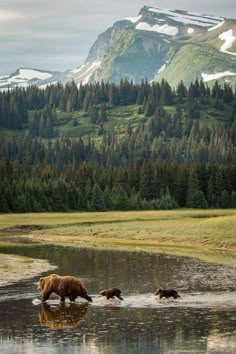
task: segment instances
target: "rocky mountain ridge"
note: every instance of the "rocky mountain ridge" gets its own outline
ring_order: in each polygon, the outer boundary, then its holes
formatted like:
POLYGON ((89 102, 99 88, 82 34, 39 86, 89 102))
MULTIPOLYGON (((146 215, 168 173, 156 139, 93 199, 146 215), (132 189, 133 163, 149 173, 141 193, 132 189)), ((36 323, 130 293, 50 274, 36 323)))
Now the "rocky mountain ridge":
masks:
POLYGON ((222 83, 227 82, 232 84, 236 83, 236 20, 210 15, 205 15, 179 10, 162 9, 144 6, 136 17, 128 17, 117 22, 104 32, 100 34, 90 50, 87 58, 82 66, 74 70, 67 71, 63 73, 55 72, 47 72, 36 70, 38 74, 34 77, 28 75, 29 79, 24 80, 24 72, 20 71, 21 76, 14 74, 8 77, 0 77, 0 90, 8 87, 23 86, 34 84, 44 87, 48 84, 59 81, 64 84, 72 80, 78 84, 92 82, 99 80, 119 82, 122 77, 137 82, 147 79, 148 81, 166 79, 175 87, 181 79, 187 85, 198 79, 211 84, 217 80, 222 83))

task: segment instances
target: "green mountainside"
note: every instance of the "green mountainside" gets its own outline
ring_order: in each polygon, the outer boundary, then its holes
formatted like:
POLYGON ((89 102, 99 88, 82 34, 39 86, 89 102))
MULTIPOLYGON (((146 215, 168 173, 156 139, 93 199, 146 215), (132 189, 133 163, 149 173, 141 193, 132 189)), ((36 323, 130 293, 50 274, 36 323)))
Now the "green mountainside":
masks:
POLYGON ((0 77, 0 91, 16 87, 24 87, 35 84, 39 87, 43 88, 52 83, 60 82, 64 84, 73 80, 77 85, 97 82, 102 80, 116 83, 125 78, 139 84, 142 80, 155 81, 160 81, 164 78, 175 88, 181 80, 187 85, 196 80, 202 80, 211 87, 217 79, 220 83, 226 82, 234 86, 236 82, 236 20, 209 15, 202 15, 180 10, 169 10, 144 6, 140 11, 137 17, 129 17, 116 22, 104 32, 100 34, 90 49, 88 56, 83 65, 73 70, 69 70, 63 73, 53 72, 46 72, 41 70, 21 68, 8 77, 0 77))
POLYGON ((90 73, 89 81, 100 80, 118 82, 123 77, 138 83, 143 79, 160 81, 162 78, 167 79, 172 86, 176 86, 181 79, 187 86, 196 79, 202 79, 211 86, 216 81, 215 74, 220 82, 236 83, 236 49, 235 32, 236 20, 230 20, 218 17, 203 15, 192 14, 185 11, 174 11, 152 8, 145 6, 136 18, 129 18, 116 22, 113 26, 100 35, 92 47, 80 75, 81 79, 83 70, 90 73), (89 71, 94 66, 93 74, 89 71))
MULTIPOLYGON (((99 125, 95 123, 90 122, 88 113, 82 111, 68 112, 57 111, 57 119, 54 124, 54 128, 58 131, 58 136, 72 138, 81 138, 86 141, 90 138, 98 142, 103 140, 103 134, 99 135, 99 125), (78 122, 78 125, 75 125, 75 118, 78 122)), ((120 107, 108 107, 108 121, 103 123, 105 132, 114 131, 117 135, 121 137, 126 133, 128 126, 135 128, 142 124, 147 125, 150 120, 150 117, 145 117, 144 113, 139 113, 140 105, 129 105, 131 106, 120 107)), ((226 105, 222 111, 215 108, 213 102, 200 108, 200 117, 199 121, 202 126, 215 127, 222 125, 231 119, 231 105, 226 105)), ((0 136, 9 136, 20 137, 27 136, 29 130, 28 128, 32 118, 33 111, 29 111, 29 123, 24 125, 23 130, 16 130, 0 129, 0 136)), ((177 105, 173 105, 171 106, 164 106, 164 109, 169 113, 174 114, 176 111, 177 105)), ((181 107, 184 108, 184 103, 181 107)))
MULTIPOLYGON (((134 129, 141 126, 148 126, 154 111, 150 117, 148 113, 145 114, 145 106, 148 105, 145 101, 144 104, 132 104, 123 106, 119 105, 112 105, 108 103, 106 106, 107 114, 107 120, 102 123, 102 132, 100 122, 91 122, 90 112, 83 109, 70 111, 72 112, 63 111, 58 108, 54 110, 55 119, 53 118, 53 125, 54 135, 50 134, 48 137, 43 134, 38 136, 45 140, 49 139, 53 141, 60 137, 67 137, 73 139, 82 138, 85 142, 90 139, 98 143, 102 141, 105 135, 109 132, 114 132, 121 139, 126 133, 128 128, 134 129)), ((197 121, 201 127, 216 128, 229 123, 232 119, 232 103, 221 102, 220 107, 216 107, 216 100, 210 97, 208 103, 201 103, 197 100, 197 105, 198 117, 197 121)), ((44 110, 40 109, 38 110, 28 110, 27 121, 23 123, 21 129, 9 129, 2 127, 0 129, 0 137, 21 139, 30 135, 34 117, 37 112, 37 118, 39 126, 44 110)), ((183 117, 189 115, 187 108, 187 98, 183 98, 182 104, 175 99, 171 104, 162 106, 165 111, 173 117, 179 109, 183 112, 183 117)), ((96 105, 98 111, 101 105, 96 105)))
POLYGON ((216 82, 211 89, 197 80, 188 87, 180 83, 175 91, 166 81, 136 84, 122 79, 119 85, 103 82, 78 86, 73 82, 64 86, 60 84, 42 90, 35 86, 0 93, 0 212, 60 211, 71 210, 97 211, 112 210, 170 209, 178 207, 203 208, 228 208, 236 206, 236 153, 236 93, 228 83, 222 87, 216 82))

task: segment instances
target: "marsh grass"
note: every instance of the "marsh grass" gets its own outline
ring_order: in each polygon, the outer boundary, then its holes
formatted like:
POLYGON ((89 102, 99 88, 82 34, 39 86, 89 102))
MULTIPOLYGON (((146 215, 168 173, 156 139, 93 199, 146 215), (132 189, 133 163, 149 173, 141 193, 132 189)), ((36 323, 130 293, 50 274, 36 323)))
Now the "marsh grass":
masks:
POLYGON ((40 238, 53 240, 65 238, 75 242, 82 241, 86 239, 95 242, 110 242, 118 241, 122 243, 128 242, 145 244, 145 242, 169 244, 184 247, 188 246, 195 247, 203 246, 206 248, 217 248, 236 249, 236 209, 230 210, 188 210, 166 211, 134 211, 130 212, 76 213, 41 213, 19 214, 8 214, 0 216, 0 232, 2 235, 1 240, 7 241, 9 234, 20 233, 25 234, 30 234, 36 240, 40 238))
POLYGON ((236 265, 236 209, 220 210, 191 210, 160 211, 103 212, 99 213, 80 212, 62 213, 46 213, 12 214, 0 215, 0 248, 21 245, 28 247, 38 244, 50 244, 71 247, 90 247, 116 249, 131 251, 144 251, 173 254, 183 256, 188 256, 210 262, 224 264, 236 265))

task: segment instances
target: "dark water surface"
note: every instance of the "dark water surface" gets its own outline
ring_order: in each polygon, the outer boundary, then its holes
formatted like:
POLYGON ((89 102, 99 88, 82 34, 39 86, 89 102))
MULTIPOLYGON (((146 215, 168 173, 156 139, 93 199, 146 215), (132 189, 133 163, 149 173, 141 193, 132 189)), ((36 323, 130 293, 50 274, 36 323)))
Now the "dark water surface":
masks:
POLYGON ((169 256, 161 254, 150 254, 143 252, 133 252, 36 246, 27 248, 21 247, 5 249, 0 252, 18 254, 49 260, 53 264, 58 266, 57 273, 74 275, 81 278, 93 299, 93 303, 89 304, 78 298, 76 303, 61 305, 52 297, 47 304, 42 304, 35 299, 40 297, 36 287, 37 278, 21 282, 5 287, 0 287, 0 353, 60 353, 185 353, 236 353, 236 271, 233 267, 209 264, 185 257, 169 256), (182 297, 177 300, 160 300, 152 295, 159 286, 176 288, 182 297), (101 289, 114 286, 121 287, 124 301, 106 299, 97 295, 101 289))

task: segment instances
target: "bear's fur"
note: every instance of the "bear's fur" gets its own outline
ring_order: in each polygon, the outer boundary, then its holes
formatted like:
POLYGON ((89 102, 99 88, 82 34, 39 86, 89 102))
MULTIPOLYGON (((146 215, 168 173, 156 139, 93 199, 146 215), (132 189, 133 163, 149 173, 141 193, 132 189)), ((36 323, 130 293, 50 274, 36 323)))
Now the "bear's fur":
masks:
POLYGON ((121 296, 121 290, 117 288, 109 288, 111 289, 107 289, 100 292, 100 295, 108 297, 106 298, 108 299, 113 298, 115 296, 121 300, 123 300, 123 298, 121 296))
POLYGON ((86 314, 88 307, 88 303, 82 304, 84 305, 79 305, 75 303, 66 304, 61 302, 56 308, 52 308, 46 303, 42 303, 39 312, 39 321, 42 326, 46 326, 52 329, 59 329, 66 328, 79 327, 82 320, 86 314))
POLYGON ((176 299, 181 296, 179 295, 178 295, 177 291, 173 289, 164 289, 161 288, 157 289, 154 295, 160 295, 160 300, 163 297, 167 298, 174 297, 172 298, 176 299))
POLYGON ((69 297, 70 301, 74 301, 79 296, 91 302, 93 302, 91 298, 88 294, 86 289, 80 279, 73 276, 62 276, 54 274, 44 277, 40 278, 38 285, 38 290, 42 292, 42 302, 46 302, 50 296, 53 292, 57 294, 62 302, 64 302, 66 297, 69 297))

